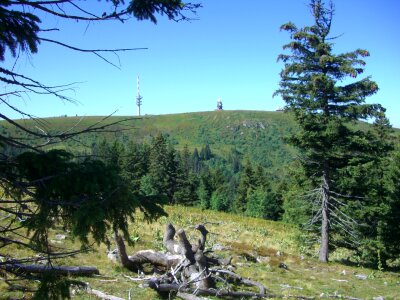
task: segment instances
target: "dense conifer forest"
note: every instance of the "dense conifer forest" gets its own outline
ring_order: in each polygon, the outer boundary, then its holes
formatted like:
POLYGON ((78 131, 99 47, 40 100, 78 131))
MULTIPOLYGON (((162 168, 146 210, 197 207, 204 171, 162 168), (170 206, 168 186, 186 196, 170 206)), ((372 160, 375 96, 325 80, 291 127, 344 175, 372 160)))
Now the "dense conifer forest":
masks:
MULTIPOLYGON (((289 21, 279 27, 289 35, 277 60, 283 65, 275 96, 280 96, 285 103, 284 109, 275 112, 255 111, 224 111, 220 100, 216 111, 153 116, 59 117, 42 119, 16 106, 12 100, 48 96, 62 101, 74 102, 67 94, 74 84, 47 85, 39 78, 17 71, 17 61, 38 52, 43 42, 76 52, 93 54, 109 65, 119 68, 106 56, 137 50, 141 48, 80 48, 65 43, 64 36, 50 37, 61 28, 47 28, 40 19, 47 16, 59 20, 71 20, 88 24, 133 19, 155 23, 161 15, 177 22, 191 20, 203 4, 170 0, 98 1, 97 5, 106 4, 104 13, 96 11, 99 6, 85 6, 82 1, 0 1, 0 61, 7 64, 0 68, 0 82, 5 86, 0 101, 8 110, 0 112, 0 263, 0 298, 17 299, 64 299, 75 297, 86 299, 87 293, 102 299, 122 299, 112 294, 132 296, 132 290, 139 299, 158 298, 205 299, 198 296, 238 298, 290 298, 302 299, 329 298, 360 299, 349 296, 355 290, 360 297, 384 298, 375 292, 382 288, 388 297, 398 296, 400 260, 400 131, 392 127, 381 104, 366 101, 380 89, 371 76, 363 75, 369 51, 359 48, 350 52, 336 53, 335 45, 340 36, 332 36, 331 29, 335 8, 333 1, 310 0, 308 6, 313 22, 302 28, 289 21), (96 285, 103 289, 110 282, 118 284, 112 286, 110 295, 90 287, 96 285), (332 278, 331 272, 335 272, 346 279, 332 278), (14 120, 15 113, 23 118, 14 120), (357 280, 369 280, 362 285, 357 280)), ((141 98, 138 79, 137 98, 140 113, 141 98)))
MULTIPOLYGON (((313 211, 318 210, 309 198, 312 192, 310 180, 299 163, 299 153, 289 142, 289 137, 297 128, 291 114, 282 112, 232 111, 214 111, 199 113, 136 117, 112 117, 102 122, 116 124, 101 133, 88 133, 54 146, 49 143, 44 147, 50 149, 54 147, 72 152, 78 161, 84 157, 103 161, 111 169, 118 173, 137 194, 149 196, 163 195, 165 203, 192 206, 270 220, 280 220, 306 229, 304 239, 317 242, 317 231, 312 223, 313 211)), ((399 155, 398 151, 399 131, 394 129, 381 138, 395 146, 388 155, 372 162, 343 170, 342 185, 350 193, 364 196, 353 200, 341 210, 346 227, 339 222, 340 231, 333 239, 333 247, 345 247, 356 251, 362 261, 377 265, 378 254, 380 263, 394 263, 400 250, 395 243, 398 239, 397 210, 399 204, 398 189, 399 155), (348 220, 358 220, 353 223, 348 220)), ((62 132, 73 126, 77 129, 99 121, 101 117, 58 117, 42 121, 55 132, 62 132)), ((374 130, 374 125, 358 122, 357 127, 362 131, 374 130)), ((7 125, 3 122, 2 130, 7 131, 7 125)), ((36 126, 24 120, 26 126, 36 126)), ((6 131, 15 136, 21 133, 6 131)))

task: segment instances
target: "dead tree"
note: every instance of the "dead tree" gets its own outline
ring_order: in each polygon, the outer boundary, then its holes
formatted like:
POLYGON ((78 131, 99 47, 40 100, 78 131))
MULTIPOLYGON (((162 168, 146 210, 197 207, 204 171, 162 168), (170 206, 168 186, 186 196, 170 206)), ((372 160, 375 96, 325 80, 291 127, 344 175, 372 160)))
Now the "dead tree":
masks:
MULTIPOLYGON (((239 276, 230 269, 226 268, 231 262, 231 258, 224 260, 209 256, 205 249, 207 234, 209 233, 203 224, 197 225, 194 228, 200 232, 201 236, 196 245, 192 245, 188 239, 184 230, 180 228, 177 232, 172 224, 167 224, 164 235, 163 244, 167 251, 166 253, 149 250, 140 251, 131 256, 127 256, 124 240, 117 232, 115 238, 120 258, 120 263, 125 267, 135 272, 140 270, 144 271, 144 265, 149 264, 155 268, 164 270, 163 274, 148 280, 148 286, 163 295, 170 294, 184 294, 195 297, 194 295, 203 296, 232 297, 250 297, 254 298, 269 297, 272 295, 266 293, 265 287, 259 283, 239 276), (257 292, 248 290, 242 291, 236 291, 236 286, 249 286, 257 288, 257 292)), ((193 299, 195 298, 185 296, 185 299, 193 299)))

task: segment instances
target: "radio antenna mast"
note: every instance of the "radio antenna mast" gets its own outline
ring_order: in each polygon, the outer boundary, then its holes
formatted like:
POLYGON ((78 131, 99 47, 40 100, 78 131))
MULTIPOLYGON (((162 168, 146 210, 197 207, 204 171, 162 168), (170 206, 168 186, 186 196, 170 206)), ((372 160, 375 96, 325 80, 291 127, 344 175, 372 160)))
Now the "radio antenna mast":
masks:
POLYGON ((137 90, 136 103, 138 107, 138 116, 141 116, 141 106, 143 97, 140 94, 140 89, 139 74, 137 77, 137 90))

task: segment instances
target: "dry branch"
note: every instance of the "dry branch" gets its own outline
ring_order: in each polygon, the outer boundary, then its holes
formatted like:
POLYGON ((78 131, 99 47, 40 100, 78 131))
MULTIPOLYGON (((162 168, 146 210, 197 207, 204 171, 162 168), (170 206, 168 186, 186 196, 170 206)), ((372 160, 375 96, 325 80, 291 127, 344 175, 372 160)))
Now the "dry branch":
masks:
POLYGON ((0 268, 10 272, 23 273, 48 273, 64 275, 76 275, 85 276, 98 275, 99 271, 96 267, 68 266, 56 266, 36 265, 14 264, 10 264, 1 265, 0 268))
POLYGON ((187 300, 202 299, 197 296, 236 297, 248 298, 246 297, 258 298, 271 297, 271 295, 266 293, 265 287, 259 283, 242 277, 229 270, 223 268, 231 263, 231 258, 224 260, 218 258, 206 256, 204 251, 208 232, 204 225, 200 224, 193 227, 200 232, 201 236, 196 245, 192 245, 189 241, 184 230, 180 228, 177 232, 171 223, 166 226, 163 241, 163 245, 169 251, 166 253, 156 252, 152 250, 139 251, 132 256, 127 256, 124 240, 117 232, 115 235, 115 239, 119 252, 121 265, 135 272, 143 269, 143 265, 148 263, 156 268, 162 267, 165 271, 164 275, 147 279, 148 286, 164 296, 170 292, 180 298, 187 300), (237 286, 249 286, 258 288, 259 292, 231 290, 225 286, 218 289, 214 286, 216 281, 221 279, 225 282, 237 286), (218 266, 218 269, 210 269, 210 265, 218 266))

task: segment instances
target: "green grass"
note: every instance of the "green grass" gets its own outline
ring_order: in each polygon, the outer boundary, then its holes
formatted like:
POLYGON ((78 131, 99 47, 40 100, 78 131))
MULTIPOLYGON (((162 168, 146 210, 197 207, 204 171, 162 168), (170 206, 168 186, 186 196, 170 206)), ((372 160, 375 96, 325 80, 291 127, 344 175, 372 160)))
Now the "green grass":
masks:
MULTIPOLYGON (((285 142, 284 138, 297 129, 295 123, 290 114, 281 112, 255 111, 209 111, 202 112, 161 115, 146 115, 139 118, 126 116, 112 116, 105 120, 100 116, 78 117, 61 117, 41 119, 38 123, 31 120, 17 120, 18 123, 27 127, 34 131, 41 132, 38 128, 51 133, 62 132, 73 129, 79 131, 99 122, 102 125, 127 120, 111 128, 117 130, 124 130, 117 132, 105 132, 84 134, 73 139, 64 141, 56 146, 77 152, 89 152, 92 144, 101 142, 104 138, 110 141, 117 140, 124 142, 131 140, 138 142, 150 141, 151 137, 161 133, 169 135, 169 140, 177 150, 182 149, 186 144, 192 151, 196 146, 199 150, 208 142, 213 152, 226 157, 233 147, 243 154, 249 156, 250 159, 267 167, 278 168, 291 160, 296 151, 285 142)), ((27 136, 4 121, 0 121, 0 134, 21 137, 27 136)), ((395 130, 396 137, 400 135, 400 130, 395 130)), ((366 124, 360 125, 363 129, 366 124)))
MULTIPOLYGON (((139 213, 137 219, 130 227, 131 236, 136 238, 136 243, 134 247, 128 247, 128 253, 132 254, 139 250, 146 249, 162 250, 162 237, 164 226, 171 221, 175 227, 185 229, 190 240, 194 241, 198 239, 197 231, 193 230, 192 226, 199 223, 205 223, 210 232, 206 247, 211 248, 216 244, 224 246, 226 250, 214 252, 221 257, 232 256, 237 274, 262 282, 270 293, 289 296, 327 297, 332 296, 348 296, 365 299, 382 296, 386 299, 400 299, 400 277, 399 273, 381 272, 370 269, 345 265, 338 262, 333 262, 326 264, 319 263, 315 257, 310 256, 302 257, 302 251, 297 245, 298 230, 292 226, 279 222, 268 221, 212 211, 177 206, 165 208, 169 215, 152 224, 144 223, 139 213), (364 274, 368 276, 366 280, 357 279, 356 274, 364 274), (288 266, 288 271, 279 267, 282 262, 288 266), (256 257, 261 262, 253 262, 256 257)), ((143 282, 134 282, 124 276, 136 277, 137 275, 122 268, 107 259, 105 245, 100 245, 91 253, 78 255, 58 262, 63 265, 76 265, 97 266, 102 276, 74 278, 89 283, 92 288, 127 299, 129 290, 133 299, 158 299, 157 295, 152 291, 142 286, 143 282)), ((3 283, 0 287, 0 297, 5 299, 9 296, 22 296, 22 292, 10 292, 3 283)), ((54 245, 70 248, 78 247, 70 236, 61 244, 54 245)), ((76 290, 73 299, 96 299, 84 292, 76 290)), ((27 254, 23 249, 17 248, 13 250, 23 255, 27 254)), ((332 257, 340 258, 340 253, 333 253, 332 257)), ((54 235, 60 232, 60 228, 52 231, 54 235)))

